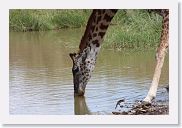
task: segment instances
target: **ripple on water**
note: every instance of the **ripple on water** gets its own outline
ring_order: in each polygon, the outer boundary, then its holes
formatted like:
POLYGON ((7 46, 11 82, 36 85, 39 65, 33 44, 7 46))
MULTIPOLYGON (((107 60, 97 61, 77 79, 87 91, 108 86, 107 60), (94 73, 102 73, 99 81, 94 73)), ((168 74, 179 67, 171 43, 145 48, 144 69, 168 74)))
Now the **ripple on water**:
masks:
MULTIPOLYGON (((142 100, 147 93, 151 83, 155 64, 154 53, 146 50, 144 54, 132 53, 117 52, 112 50, 102 50, 97 62, 95 71, 94 71, 91 79, 86 88, 85 98, 74 98, 71 68, 72 64, 71 60, 68 55, 73 49, 77 47, 75 40, 80 40, 78 38, 81 31, 70 30, 68 31, 64 30, 64 31, 45 32, 19 33, 10 32, 10 60, 9 73, 10 83, 9 87, 10 99, 10 114, 24 114, 59 115, 82 114, 109 114, 113 111, 118 100, 124 98, 127 104, 133 104, 137 100, 142 100), (72 38, 70 37, 70 33, 72 33, 72 38), (71 44, 70 48, 67 46, 71 44)), ((164 100, 168 101, 168 95, 162 87, 164 85, 168 84, 168 61, 166 61, 163 68, 164 71, 161 77, 160 85, 162 85, 157 93, 157 100, 164 100)))

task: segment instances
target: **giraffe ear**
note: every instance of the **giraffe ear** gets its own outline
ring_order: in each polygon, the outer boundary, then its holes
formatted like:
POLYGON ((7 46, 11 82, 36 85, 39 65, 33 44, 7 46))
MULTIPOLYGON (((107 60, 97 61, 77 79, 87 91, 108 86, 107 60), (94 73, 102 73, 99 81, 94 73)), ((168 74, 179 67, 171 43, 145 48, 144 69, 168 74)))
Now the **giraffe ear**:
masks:
POLYGON ((74 63, 75 59, 76 53, 69 53, 69 55, 74 63))

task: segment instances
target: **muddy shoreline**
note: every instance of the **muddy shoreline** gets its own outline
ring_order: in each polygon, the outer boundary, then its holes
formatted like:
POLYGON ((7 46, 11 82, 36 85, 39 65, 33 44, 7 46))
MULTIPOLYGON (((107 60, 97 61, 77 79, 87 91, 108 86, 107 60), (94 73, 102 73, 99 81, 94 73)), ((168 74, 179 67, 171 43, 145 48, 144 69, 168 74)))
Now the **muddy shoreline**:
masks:
POLYGON ((128 104, 125 100, 124 98, 119 100, 116 105, 115 110, 119 105, 119 111, 113 111, 112 114, 115 115, 168 115, 169 113, 169 98, 168 100, 169 92, 169 86, 162 88, 166 91, 162 91, 161 94, 166 94, 166 99, 164 100, 155 100, 151 102, 153 103, 148 103, 141 101, 135 101, 135 102, 132 106, 126 105, 128 104), (131 108, 126 111, 122 110, 122 108, 123 108, 126 107, 131 108))
POLYGON ((169 114, 169 106, 168 104, 164 105, 165 104, 154 103, 154 102, 150 104, 144 103, 140 102, 142 103, 137 103, 134 105, 133 106, 130 110, 126 111, 120 111, 122 112, 114 111, 113 110, 112 114, 117 115, 165 115, 169 114))

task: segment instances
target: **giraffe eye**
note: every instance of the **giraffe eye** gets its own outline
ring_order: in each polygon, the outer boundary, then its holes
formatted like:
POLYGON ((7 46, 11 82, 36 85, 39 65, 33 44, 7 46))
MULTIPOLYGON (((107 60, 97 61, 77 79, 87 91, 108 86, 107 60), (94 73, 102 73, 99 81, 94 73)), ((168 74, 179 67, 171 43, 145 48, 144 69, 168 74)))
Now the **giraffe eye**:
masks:
POLYGON ((79 70, 79 68, 77 67, 72 69, 73 74, 77 73, 79 70))

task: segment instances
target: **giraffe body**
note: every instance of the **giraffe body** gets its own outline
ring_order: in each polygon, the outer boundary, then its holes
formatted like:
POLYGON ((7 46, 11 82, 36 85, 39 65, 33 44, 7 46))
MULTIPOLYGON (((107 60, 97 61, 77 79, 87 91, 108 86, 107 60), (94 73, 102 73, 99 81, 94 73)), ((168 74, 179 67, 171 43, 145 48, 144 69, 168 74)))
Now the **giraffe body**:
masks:
MULTIPOLYGON (((73 62, 72 73, 73 73, 74 93, 76 95, 84 95, 86 86, 88 82, 95 67, 96 62, 98 53, 99 53, 104 36, 113 18, 117 12, 117 10, 115 9, 100 9, 96 10, 93 10, 93 11, 88 21, 85 32, 81 40, 78 53, 70 53, 70 56, 73 62)), ((144 101, 149 102, 150 102, 155 98, 162 68, 167 48, 168 48, 169 28, 169 10, 165 9, 158 9, 154 10, 149 10, 155 12, 159 14, 163 17, 163 22, 161 35, 160 44, 157 50, 156 57, 156 66, 154 74, 152 83, 150 88, 148 94, 144 100, 144 101)))

